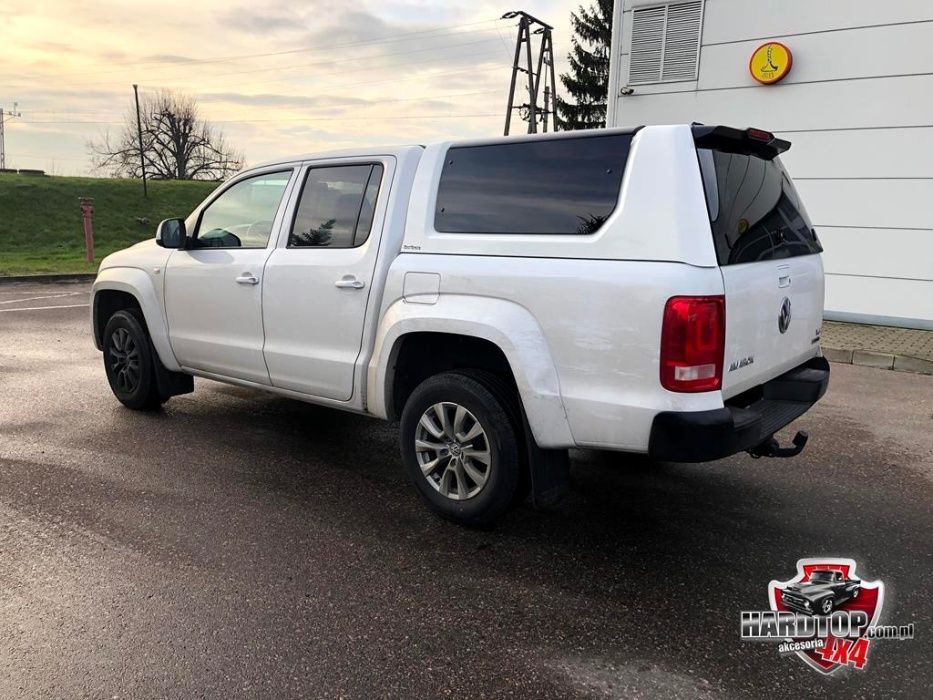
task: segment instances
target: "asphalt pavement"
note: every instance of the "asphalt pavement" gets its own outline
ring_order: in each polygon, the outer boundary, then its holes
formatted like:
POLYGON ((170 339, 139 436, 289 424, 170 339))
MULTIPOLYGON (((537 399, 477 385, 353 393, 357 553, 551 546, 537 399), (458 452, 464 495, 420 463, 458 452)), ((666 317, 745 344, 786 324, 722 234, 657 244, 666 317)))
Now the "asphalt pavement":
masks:
POLYGON ((562 505, 542 513, 523 506, 489 531, 467 530, 440 520, 426 512, 402 472, 394 425, 198 379, 195 394, 174 398, 157 414, 129 412, 112 397, 88 329, 88 284, 0 285, 0 697, 123 698, 176 697, 553 697, 928 697, 933 675, 933 377, 836 364, 827 397, 786 431, 810 430, 810 446, 795 460, 754 460, 745 455, 702 465, 655 464, 629 455, 572 452, 572 490, 562 505), (882 579, 886 588, 882 622, 916 625, 916 640, 872 642, 867 668, 822 677, 794 657, 779 657, 774 645, 739 640, 740 610, 768 609, 767 582, 792 577, 799 557, 853 557, 863 579, 882 579))

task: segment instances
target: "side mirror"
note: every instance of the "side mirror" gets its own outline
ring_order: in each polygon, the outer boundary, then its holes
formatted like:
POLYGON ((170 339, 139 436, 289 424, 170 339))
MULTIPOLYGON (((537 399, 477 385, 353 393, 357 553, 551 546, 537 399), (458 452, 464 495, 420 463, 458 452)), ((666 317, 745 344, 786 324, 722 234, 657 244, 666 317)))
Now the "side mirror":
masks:
POLYGON ((179 218, 161 220, 156 232, 156 240, 157 244, 165 248, 172 249, 179 249, 184 248, 186 240, 186 230, 184 220, 179 218))

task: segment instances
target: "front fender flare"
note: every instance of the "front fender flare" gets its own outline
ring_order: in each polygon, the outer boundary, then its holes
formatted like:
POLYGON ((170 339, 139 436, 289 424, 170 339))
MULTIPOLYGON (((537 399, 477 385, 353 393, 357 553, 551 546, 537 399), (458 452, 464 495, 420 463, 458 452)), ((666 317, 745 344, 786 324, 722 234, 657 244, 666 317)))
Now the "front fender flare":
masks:
POLYGON ((530 312, 520 305, 501 299, 463 295, 441 295, 435 304, 420 304, 399 300, 390 305, 381 318, 373 354, 368 369, 367 409, 380 418, 389 417, 388 401, 391 394, 392 370, 399 340, 406 334, 417 332, 434 332, 475 337, 490 341, 502 350, 511 368, 535 440, 541 448, 567 448, 575 445, 561 397, 558 375, 542 330, 530 312))
MULTIPOLYGON (((166 319, 164 314, 161 293, 155 288, 149 275, 141 269, 126 267, 113 267, 100 271, 93 285, 91 310, 93 327, 96 312, 98 291, 113 290, 129 293, 136 299, 140 306, 154 347, 164 367, 171 371, 179 371, 180 367, 175 357, 170 344, 166 319)), ((95 332, 95 344, 99 345, 95 332)))

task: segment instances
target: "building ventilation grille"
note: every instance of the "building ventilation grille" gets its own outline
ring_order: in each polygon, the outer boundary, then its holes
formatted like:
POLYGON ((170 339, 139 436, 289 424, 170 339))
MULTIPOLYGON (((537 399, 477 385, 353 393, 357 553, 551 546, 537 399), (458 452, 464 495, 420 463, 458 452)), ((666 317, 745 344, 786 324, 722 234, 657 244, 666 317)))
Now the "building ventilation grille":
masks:
POLYGON ((702 0, 692 2, 674 3, 661 6, 634 9, 632 19, 632 41, 630 59, 629 82, 633 84, 693 80, 697 79, 702 11, 702 0))

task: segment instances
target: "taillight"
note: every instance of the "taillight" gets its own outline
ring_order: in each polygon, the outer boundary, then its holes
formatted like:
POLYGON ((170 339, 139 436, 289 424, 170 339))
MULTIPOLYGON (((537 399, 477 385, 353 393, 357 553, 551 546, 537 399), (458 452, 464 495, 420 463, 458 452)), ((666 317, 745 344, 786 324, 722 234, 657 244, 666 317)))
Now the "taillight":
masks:
POLYGON ((725 338, 725 297, 720 296, 684 296, 672 297, 667 301, 664 311, 661 339, 660 366, 660 379, 663 387, 674 392, 701 392, 721 389, 725 338))

